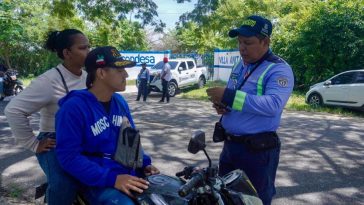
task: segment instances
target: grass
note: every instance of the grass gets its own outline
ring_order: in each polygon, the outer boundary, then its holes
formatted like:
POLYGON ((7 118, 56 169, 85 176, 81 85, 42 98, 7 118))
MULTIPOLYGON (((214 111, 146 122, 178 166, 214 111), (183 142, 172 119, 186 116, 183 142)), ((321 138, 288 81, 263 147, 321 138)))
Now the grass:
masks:
POLYGON ((35 75, 30 75, 27 77, 23 77, 19 78, 23 83, 24 86, 27 87, 35 77, 33 76, 35 75))
POLYGON ((127 80, 127 85, 134 85, 135 87, 136 83, 136 80, 127 80))
POLYGON ((10 187, 9 190, 9 197, 14 198, 18 198, 22 196, 24 192, 24 190, 19 187, 18 186, 14 184, 10 184, 9 187, 10 187))
POLYGON ((221 81, 208 81, 204 87, 200 89, 196 89, 196 87, 190 87, 186 89, 183 89, 180 95, 183 98, 190 99, 194 99, 208 101, 208 96, 207 98, 206 90, 211 87, 221 86, 225 86, 226 84, 225 82, 221 81))
MULTIPOLYGON (((336 114, 344 116, 349 116, 364 117, 364 112, 356 110, 346 108, 334 107, 324 106, 315 108, 305 103, 305 94, 298 92, 293 92, 285 108, 286 110, 297 111, 316 112, 336 114)), ((220 86, 224 86, 227 84, 221 81, 213 81, 215 82, 208 81, 204 88, 199 89, 193 88, 184 89, 180 95, 182 98, 199 100, 208 101, 208 98, 206 93, 206 89, 210 87, 220 86)))

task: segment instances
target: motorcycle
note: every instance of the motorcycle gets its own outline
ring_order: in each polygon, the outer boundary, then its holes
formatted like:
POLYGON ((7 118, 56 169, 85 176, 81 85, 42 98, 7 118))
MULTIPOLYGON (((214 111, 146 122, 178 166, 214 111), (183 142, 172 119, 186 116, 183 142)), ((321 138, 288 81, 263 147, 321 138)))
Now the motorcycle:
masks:
MULTIPOLYGON (((135 194, 135 203, 139 205, 263 205, 262 201, 258 198, 258 194, 246 175, 242 170, 235 170, 222 177, 218 176, 218 167, 212 165, 211 160, 205 149, 205 133, 201 131, 196 131, 193 134, 189 142, 188 151, 193 154, 203 151, 208 160, 209 166, 205 168, 201 169, 191 166, 186 167, 181 171, 176 173, 176 176, 170 176, 162 174, 152 175, 145 178, 149 183, 149 188, 141 194, 135 194)), ((73 205, 83 205, 88 204, 88 202, 79 194, 73 205)), ((43 195, 46 187, 43 187, 43 195)))
POLYGON ((146 180, 149 181, 149 188, 142 193, 136 196, 137 203, 142 205, 146 204, 153 205, 263 205, 262 201, 258 198, 258 194, 246 175, 242 170, 235 170, 222 177, 218 176, 218 170, 217 166, 212 166, 211 160, 205 149, 205 133, 201 131, 196 131, 191 138, 188 146, 188 150, 190 153, 195 154, 200 151, 203 151, 207 158, 209 163, 208 168, 198 169, 192 166, 186 167, 181 171, 176 173, 176 177, 159 174, 146 177, 146 180))
POLYGON ((4 73, 3 82, 3 89, 4 90, 0 91, 0 101, 2 101, 5 97, 9 96, 18 95, 22 90, 23 92, 23 83, 18 79, 17 78, 18 72, 15 70, 9 70, 4 73))

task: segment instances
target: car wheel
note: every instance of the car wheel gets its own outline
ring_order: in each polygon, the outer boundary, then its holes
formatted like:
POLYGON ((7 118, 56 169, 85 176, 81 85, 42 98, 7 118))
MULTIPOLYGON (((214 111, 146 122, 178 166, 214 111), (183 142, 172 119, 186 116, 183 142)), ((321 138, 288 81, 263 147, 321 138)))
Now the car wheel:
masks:
POLYGON ((204 77, 201 76, 199 79, 198 84, 198 88, 203 88, 205 84, 205 82, 206 82, 204 77))
POLYGON ((169 82, 168 85, 168 92, 170 97, 174 97, 176 95, 177 89, 177 84, 174 82, 169 82))
POLYGON ((308 99, 309 106, 310 104, 313 107, 318 107, 322 106, 322 98, 319 94, 315 93, 314 93, 310 95, 308 99))
POLYGON ((0 96, 0 101, 3 101, 5 97, 4 96, 0 96))

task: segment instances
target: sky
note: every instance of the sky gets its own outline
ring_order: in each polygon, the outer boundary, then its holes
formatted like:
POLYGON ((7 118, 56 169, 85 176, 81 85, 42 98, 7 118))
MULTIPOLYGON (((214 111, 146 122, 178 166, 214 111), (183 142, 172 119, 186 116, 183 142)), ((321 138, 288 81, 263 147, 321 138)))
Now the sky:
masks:
POLYGON ((179 21, 179 16, 184 13, 192 11, 194 8, 194 4, 196 4, 198 0, 191 0, 191 2, 187 2, 179 4, 177 4, 176 0, 154 0, 158 7, 157 11, 158 13, 159 18, 165 23, 166 23, 166 31, 175 27, 175 23, 179 21))

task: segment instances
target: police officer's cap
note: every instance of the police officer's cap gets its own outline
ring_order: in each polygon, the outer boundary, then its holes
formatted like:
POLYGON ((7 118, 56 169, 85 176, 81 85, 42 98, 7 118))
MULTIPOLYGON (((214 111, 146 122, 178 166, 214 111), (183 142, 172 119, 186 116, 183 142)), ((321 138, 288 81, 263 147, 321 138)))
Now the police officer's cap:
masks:
POLYGON ((242 26, 238 28, 230 30, 229 35, 230 37, 243 36, 248 37, 255 36, 258 34, 264 35, 265 36, 270 37, 270 36, 272 32, 272 22, 267 19, 260 16, 252 15, 254 16, 250 16, 244 21, 242 26))

